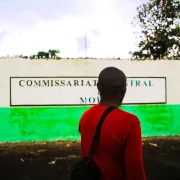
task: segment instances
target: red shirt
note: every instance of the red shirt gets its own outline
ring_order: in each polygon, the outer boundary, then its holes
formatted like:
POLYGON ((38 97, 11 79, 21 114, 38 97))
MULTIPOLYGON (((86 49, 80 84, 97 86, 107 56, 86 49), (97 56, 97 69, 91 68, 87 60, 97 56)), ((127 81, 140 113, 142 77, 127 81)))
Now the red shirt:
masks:
MULTIPOLYGON (((134 115, 119 109, 115 109, 107 116, 102 126, 99 144, 96 149, 93 159, 101 171, 103 180, 146 180, 143 164, 142 153, 142 143, 140 122, 138 118, 134 115)), ((98 104, 93 106, 82 115, 79 126, 79 131, 81 135, 81 153, 82 157, 87 157, 90 149, 90 146, 92 142, 98 121, 107 107, 98 104)))

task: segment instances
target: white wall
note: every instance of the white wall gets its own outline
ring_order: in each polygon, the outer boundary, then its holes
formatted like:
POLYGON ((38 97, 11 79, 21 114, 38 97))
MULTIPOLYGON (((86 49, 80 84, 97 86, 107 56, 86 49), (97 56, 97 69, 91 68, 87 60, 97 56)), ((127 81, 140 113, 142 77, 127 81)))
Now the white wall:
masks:
POLYGON ((167 77, 167 86, 168 104, 180 104, 180 61, 168 60, 148 61, 150 60, 142 61, 120 60, 105 60, 79 59, 47 60, 36 60, 16 59, 12 59, 0 59, 0 107, 8 107, 10 99, 10 91, 9 93, 10 85, 9 78, 13 76, 58 76, 98 76, 99 72, 104 68, 110 66, 114 66, 124 71, 127 76, 132 77, 162 77, 167 77))

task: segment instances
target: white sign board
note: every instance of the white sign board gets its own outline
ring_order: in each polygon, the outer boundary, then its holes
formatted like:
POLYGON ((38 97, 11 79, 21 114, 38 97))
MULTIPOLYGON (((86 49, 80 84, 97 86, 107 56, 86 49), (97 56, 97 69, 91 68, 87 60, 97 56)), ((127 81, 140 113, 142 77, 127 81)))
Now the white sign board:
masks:
MULTIPOLYGON (((70 105, 68 106, 81 105, 89 105, 96 104, 100 101, 100 97, 97 88, 97 77, 10 77, 10 105, 13 106, 63 106, 70 105)), ((158 104, 166 103, 166 78, 162 77, 129 77, 127 80, 127 92, 123 102, 123 104, 158 104)))

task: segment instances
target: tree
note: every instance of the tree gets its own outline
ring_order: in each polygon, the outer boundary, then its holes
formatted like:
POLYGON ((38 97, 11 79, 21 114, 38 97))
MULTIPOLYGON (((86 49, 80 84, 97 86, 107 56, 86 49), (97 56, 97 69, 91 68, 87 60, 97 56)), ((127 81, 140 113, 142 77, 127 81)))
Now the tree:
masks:
POLYGON ((34 59, 38 56, 36 55, 32 55, 31 54, 30 59, 34 59))
POLYGON ((21 58, 28 59, 28 56, 24 56, 21 58))
MULTIPOLYGON (((32 55, 31 54, 30 59, 42 59, 46 58, 45 59, 53 58, 56 59, 54 58, 58 59, 62 59, 56 55, 61 52, 58 50, 49 50, 48 52, 42 51, 38 51, 36 55, 32 55)), ((29 57, 27 56, 22 57, 26 59, 29 57)))
POLYGON ((137 15, 134 19, 133 25, 141 27, 140 41, 138 46, 140 51, 133 52, 132 55, 135 59, 146 59, 153 58, 154 60, 167 58, 170 59, 180 59, 180 0, 149 0, 149 2, 145 3, 137 8, 137 15))
POLYGON ((41 51, 40 50, 37 54, 38 59, 43 59, 44 58, 48 59, 49 57, 49 53, 47 52, 41 51))
POLYGON ((52 58, 56 58, 58 53, 60 53, 60 51, 58 50, 51 50, 50 48, 49 53, 51 57, 52 58))

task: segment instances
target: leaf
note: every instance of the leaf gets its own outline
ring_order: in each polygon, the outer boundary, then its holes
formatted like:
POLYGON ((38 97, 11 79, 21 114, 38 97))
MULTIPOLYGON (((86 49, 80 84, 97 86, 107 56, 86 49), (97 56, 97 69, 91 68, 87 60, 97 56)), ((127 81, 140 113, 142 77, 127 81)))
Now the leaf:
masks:
POLYGON ((41 150, 36 151, 40 153, 43 152, 48 151, 44 149, 39 149, 41 150))
POLYGON ((47 164, 53 165, 56 164, 56 161, 52 161, 47 164))
POLYGON ((21 161, 24 162, 24 159, 20 158, 21 161))
POLYGON ((155 147, 157 147, 157 144, 151 143, 148 144, 151 145, 155 147))

